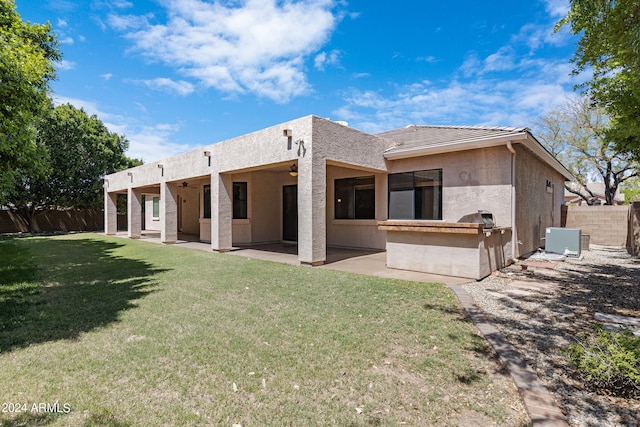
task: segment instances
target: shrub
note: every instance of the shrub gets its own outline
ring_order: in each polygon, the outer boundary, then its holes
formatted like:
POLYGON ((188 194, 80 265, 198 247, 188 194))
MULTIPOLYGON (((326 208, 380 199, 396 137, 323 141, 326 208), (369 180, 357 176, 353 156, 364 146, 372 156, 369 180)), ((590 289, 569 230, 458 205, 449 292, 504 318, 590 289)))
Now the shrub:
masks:
POLYGON ((576 369, 578 375, 589 389, 596 391, 623 397, 640 397, 640 337, 636 337, 631 331, 623 329, 618 332, 612 333, 605 330, 600 325, 594 325, 595 333, 588 334, 584 333, 577 336, 577 342, 563 349, 563 353, 576 369))

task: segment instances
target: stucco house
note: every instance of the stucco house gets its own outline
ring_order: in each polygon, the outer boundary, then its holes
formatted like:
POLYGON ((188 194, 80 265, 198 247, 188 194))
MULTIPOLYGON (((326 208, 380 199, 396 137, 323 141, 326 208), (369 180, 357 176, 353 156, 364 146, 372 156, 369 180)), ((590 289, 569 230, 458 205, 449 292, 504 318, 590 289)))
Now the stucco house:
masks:
POLYGON ((296 241, 300 264, 317 265, 325 263, 327 247, 344 247, 386 250, 388 267, 479 279, 508 264, 515 258, 537 249, 548 226, 560 226, 560 209, 564 195, 564 181, 573 179, 571 175, 525 128, 480 127, 412 126, 372 135, 323 118, 308 116, 165 159, 108 175, 104 178, 106 235, 117 232, 116 195, 127 194, 129 238, 139 238, 142 230, 159 230, 162 243, 176 242, 179 232, 194 234, 217 251, 228 251, 237 246, 288 241, 296 241), (462 218, 479 211, 489 212, 474 219, 462 218))

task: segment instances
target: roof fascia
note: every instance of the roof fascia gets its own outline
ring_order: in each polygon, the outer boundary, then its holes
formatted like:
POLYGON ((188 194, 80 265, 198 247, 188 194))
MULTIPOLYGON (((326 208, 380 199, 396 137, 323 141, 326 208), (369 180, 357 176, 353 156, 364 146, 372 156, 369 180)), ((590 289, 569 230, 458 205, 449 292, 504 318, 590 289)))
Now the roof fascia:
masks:
POLYGON ((519 142, 527 137, 527 132, 521 132, 512 134, 486 138, 451 141, 420 147, 414 147, 403 149, 396 149, 384 153, 384 157, 389 160, 394 160, 429 155, 439 154, 489 147, 502 145, 508 143, 506 141, 519 142))
POLYGON ((422 147, 414 147, 403 149, 396 149, 384 153, 384 157, 389 160, 396 160, 414 157, 433 155, 467 150, 506 145, 508 141, 525 145, 528 149, 559 173, 568 181, 576 181, 575 177, 531 135, 532 134, 526 131, 493 137, 468 140, 451 141, 422 147))
POLYGON ((527 133, 527 137, 524 145, 537 156, 550 166, 565 178, 566 181, 577 181, 574 175, 569 171, 548 151, 541 145, 533 135, 527 133))

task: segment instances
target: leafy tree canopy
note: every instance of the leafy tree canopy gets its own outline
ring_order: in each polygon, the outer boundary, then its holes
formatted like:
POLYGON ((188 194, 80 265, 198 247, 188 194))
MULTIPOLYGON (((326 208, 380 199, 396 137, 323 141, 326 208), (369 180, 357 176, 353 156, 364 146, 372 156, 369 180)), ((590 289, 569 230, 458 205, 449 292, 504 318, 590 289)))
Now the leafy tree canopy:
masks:
POLYGON ((640 177, 636 176, 624 182, 621 186, 620 192, 625 195, 625 204, 629 204, 635 202, 640 202, 640 177))
POLYGON ((57 38, 52 32, 50 24, 34 24, 23 22, 15 7, 14 0, 0 0, 0 204, 6 196, 7 190, 13 186, 19 170, 29 169, 31 174, 41 176, 47 171, 42 146, 38 144, 35 137, 37 117, 49 106, 48 89, 49 81, 55 78, 54 63, 60 59, 57 38))
POLYGON ((614 204, 613 199, 621 183, 638 175, 638 164, 631 154, 618 151, 609 131, 611 123, 601 108, 595 107, 589 98, 581 96, 552 111, 538 120, 536 133, 541 142, 554 156, 558 158, 577 179, 578 183, 570 183, 565 186, 569 191, 583 198, 588 204, 592 204, 596 195, 586 186, 591 182, 604 182, 606 204, 614 204))
POLYGON ((556 29, 568 24, 574 34, 581 34, 573 61, 575 65, 574 73, 578 74, 591 69, 593 77, 583 85, 594 102, 604 108, 611 120, 611 125, 608 129, 611 139, 616 140, 619 151, 633 151, 640 158, 640 0, 571 0, 570 9, 566 17, 559 22, 556 29))
POLYGON ((59 208, 101 208, 103 201, 103 184, 102 177, 106 174, 141 164, 140 160, 129 159, 124 153, 128 146, 128 141, 123 136, 110 132, 96 115, 89 116, 82 110, 67 104, 50 109, 38 124, 37 141, 47 149, 46 163, 50 166, 49 171, 43 176, 24 175, 12 193, 11 201, 13 205, 20 209, 30 222, 36 211, 59 208))

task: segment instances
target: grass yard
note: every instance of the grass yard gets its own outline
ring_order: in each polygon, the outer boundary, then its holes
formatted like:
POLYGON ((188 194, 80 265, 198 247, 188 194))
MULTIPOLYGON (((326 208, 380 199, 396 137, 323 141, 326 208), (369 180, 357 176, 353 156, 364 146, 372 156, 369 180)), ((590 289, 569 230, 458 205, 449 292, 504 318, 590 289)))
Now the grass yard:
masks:
POLYGON ((441 285, 399 281, 319 269, 299 267, 94 234, 77 234, 51 237, 0 238, 0 425, 95 426, 175 425, 252 426, 521 425, 525 419, 514 387, 495 361, 490 350, 463 315, 453 293, 441 285))

